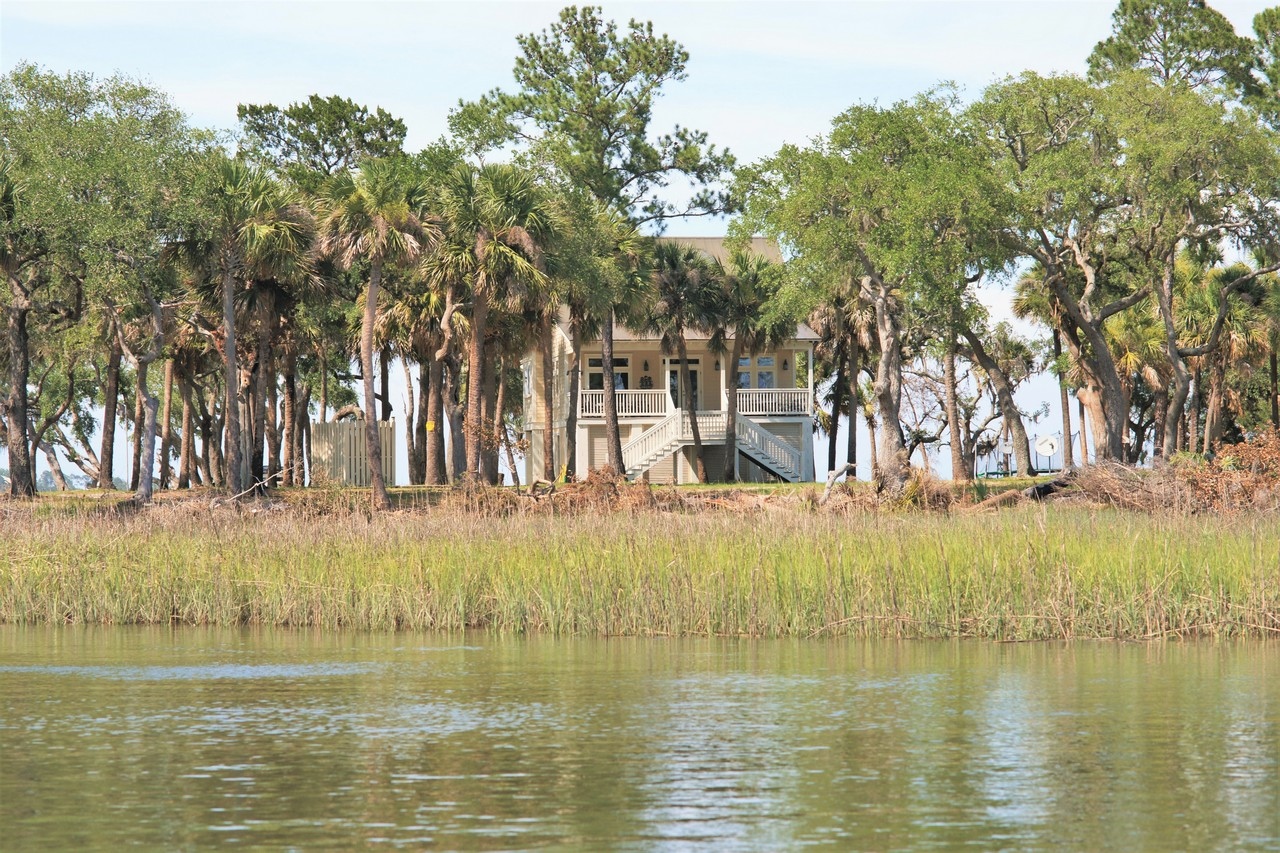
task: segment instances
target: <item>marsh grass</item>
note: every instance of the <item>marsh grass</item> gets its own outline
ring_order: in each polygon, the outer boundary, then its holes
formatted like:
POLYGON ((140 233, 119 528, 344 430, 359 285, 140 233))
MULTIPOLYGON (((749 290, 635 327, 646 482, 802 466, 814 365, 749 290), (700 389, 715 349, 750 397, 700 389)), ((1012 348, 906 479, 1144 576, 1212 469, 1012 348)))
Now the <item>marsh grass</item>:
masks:
POLYGON ((373 630, 426 629, 606 635, 675 635, 977 637, 1011 640, 1196 636, 1270 636, 1280 634, 1280 524, 1275 517, 1154 517, 1113 510, 1032 507, 984 517, 922 513, 842 515, 763 507, 748 513, 619 512, 603 515, 485 517, 446 510, 367 517, 359 513, 212 510, 202 503, 127 515, 12 513, 3 521, 6 540, 0 574, 0 621, 28 623, 158 623, 303 626, 373 630))

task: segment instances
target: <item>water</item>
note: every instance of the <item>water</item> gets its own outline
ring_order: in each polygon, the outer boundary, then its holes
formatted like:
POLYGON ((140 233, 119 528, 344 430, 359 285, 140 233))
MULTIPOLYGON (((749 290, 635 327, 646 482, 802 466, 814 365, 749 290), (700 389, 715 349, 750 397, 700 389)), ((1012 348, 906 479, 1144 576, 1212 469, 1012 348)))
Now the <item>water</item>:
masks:
POLYGON ((0 628, 0 849, 187 849, 217 844, 302 849, 389 846, 477 849, 782 850, 808 846, 832 849, 1280 849, 1280 646, 1264 644, 1014 644, 915 642, 606 640, 117 628, 0 628))

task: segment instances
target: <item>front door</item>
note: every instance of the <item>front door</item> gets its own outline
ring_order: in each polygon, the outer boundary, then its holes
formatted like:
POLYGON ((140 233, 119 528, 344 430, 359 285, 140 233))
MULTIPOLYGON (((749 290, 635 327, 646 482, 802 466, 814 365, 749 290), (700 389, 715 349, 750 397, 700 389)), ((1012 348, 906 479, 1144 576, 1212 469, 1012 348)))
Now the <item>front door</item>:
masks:
MULTIPOLYGON (((684 402, 680 379, 681 371, 679 367, 670 368, 669 381, 669 389, 671 397, 677 408, 684 408, 684 402)), ((699 399, 698 392, 698 367, 691 364, 689 368, 693 407, 697 409, 699 399)))

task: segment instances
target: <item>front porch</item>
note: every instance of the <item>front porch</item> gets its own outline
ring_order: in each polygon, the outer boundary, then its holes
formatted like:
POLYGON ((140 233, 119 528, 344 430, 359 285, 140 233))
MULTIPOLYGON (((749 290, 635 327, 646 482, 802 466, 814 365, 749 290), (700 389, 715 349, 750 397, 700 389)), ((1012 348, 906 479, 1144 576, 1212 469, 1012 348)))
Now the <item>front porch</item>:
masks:
MULTIPOLYGON (((738 414, 767 417, 808 416, 813 410, 813 392, 809 389, 737 389, 738 414)), ((664 418, 679 409, 670 393, 666 391, 644 390, 616 390, 615 395, 619 419, 645 419, 664 418)), ((605 390, 587 390, 579 392, 579 417, 587 420, 603 418, 605 409, 605 390)), ((727 390, 721 409, 712 411, 728 411, 727 390)))

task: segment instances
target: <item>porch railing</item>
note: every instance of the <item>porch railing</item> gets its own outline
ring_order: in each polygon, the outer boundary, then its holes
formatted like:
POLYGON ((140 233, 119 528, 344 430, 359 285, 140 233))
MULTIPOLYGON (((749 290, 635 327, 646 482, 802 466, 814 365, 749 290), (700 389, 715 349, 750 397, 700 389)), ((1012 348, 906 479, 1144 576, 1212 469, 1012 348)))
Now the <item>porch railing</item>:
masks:
POLYGON ((809 389, 741 389, 737 391, 738 413, 751 416, 768 416, 807 415, 811 413, 812 403, 809 389))
MULTIPOLYGON (((668 396, 666 390, 617 390, 616 394, 618 414, 620 418, 665 416, 668 412, 668 396)), ((586 418, 602 418, 604 414, 605 399, 603 390, 586 390, 579 392, 579 416, 586 418)))

